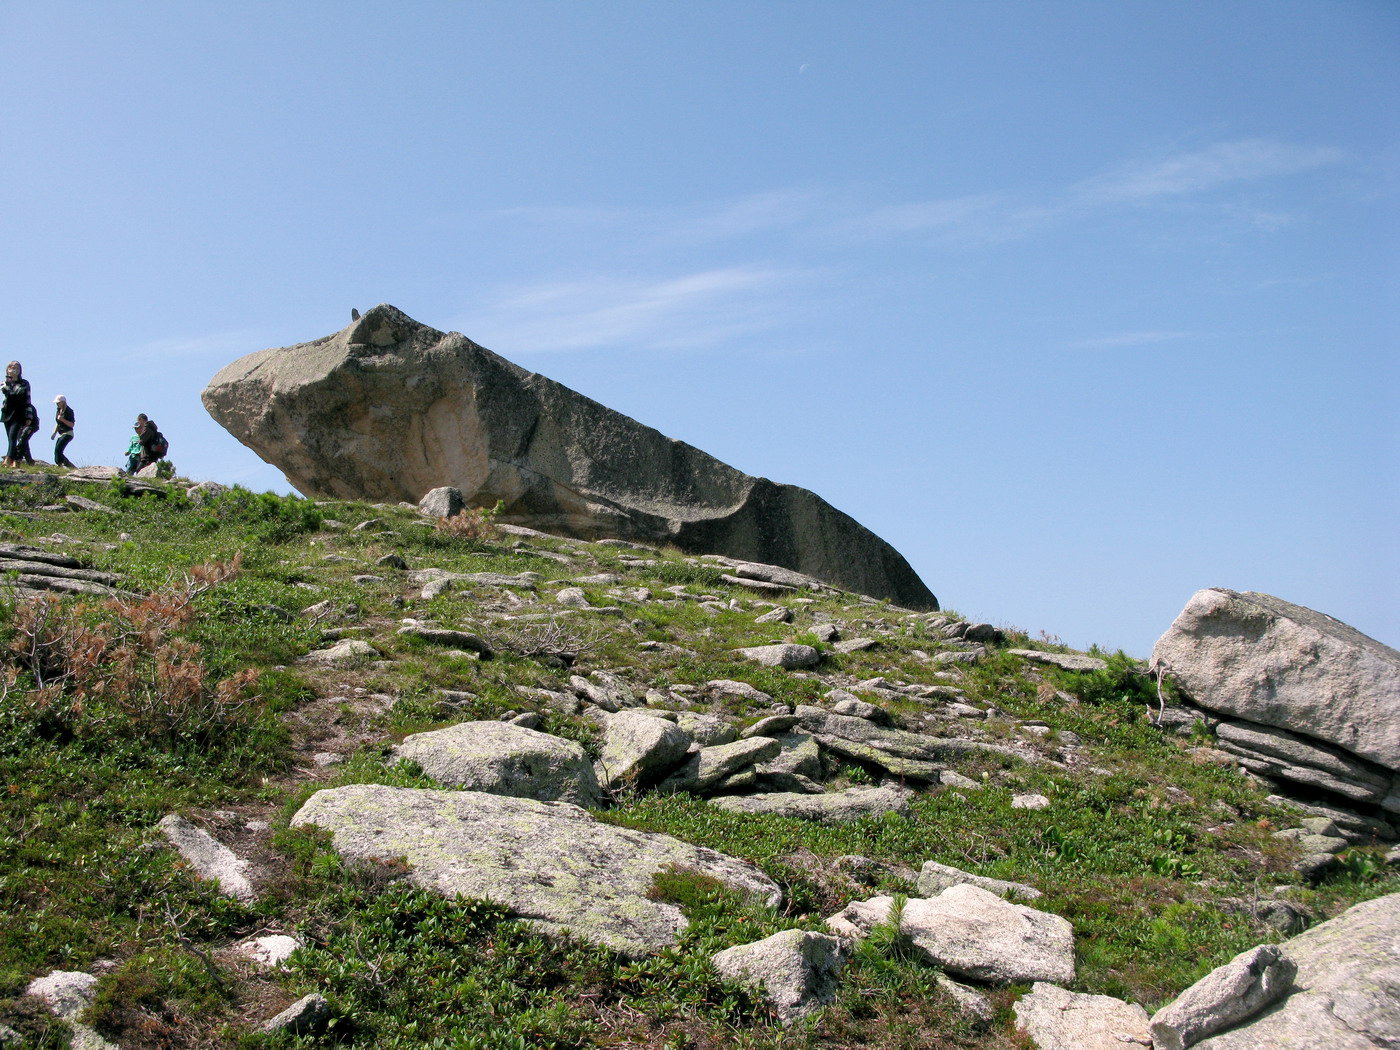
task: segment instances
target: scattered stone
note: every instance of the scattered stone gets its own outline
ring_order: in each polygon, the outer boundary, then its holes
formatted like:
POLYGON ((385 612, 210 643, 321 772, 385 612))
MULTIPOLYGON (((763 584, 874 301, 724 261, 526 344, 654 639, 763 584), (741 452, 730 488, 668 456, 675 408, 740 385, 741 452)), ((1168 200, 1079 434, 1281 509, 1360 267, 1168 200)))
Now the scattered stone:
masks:
POLYGON ((115 515, 119 512, 106 505, 75 494, 69 494, 64 497, 67 503, 81 510, 98 512, 115 515))
POLYGON ((965 883, 977 886, 999 896, 1028 901, 1040 898, 1043 894, 1037 889, 1028 885, 976 875, 933 861, 926 861, 921 868, 917 885, 917 893, 923 897, 931 897, 952 886, 965 883))
POLYGON ((581 744, 506 722, 475 721, 462 723, 439 730, 407 736, 394 752, 395 756, 417 762, 429 776, 443 784, 465 790, 546 801, 563 801, 586 807, 597 806, 601 797, 593 768, 581 744))
POLYGON ((246 875, 247 863, 207 833, 177 814, 167 814, 156 825, 200 878, 217 882, 222 892, 242 901, 250 901, 256 897, 256 892, 246 875))
POLYGON ((791 714, 774 715, 763 718, 741 731, 740 736, 745 739, 757 736, 765 736, 776 737, 786 733, 798 723, 798 716, 791 714))
POLYGON ((731 743, 701 748, 689 756, 684 764, 661 784, 662 791, 683 791, 703 795, 715 792, 723 782, 756 763, 764 762, 777 756, 782 750, 782 744, 777 740, 767 737, 753 737, 731 743))
POLYGON ((832 643, 839 640, 840 636, 840 629, 834 624, 828 623, 824 623, 813 626, 812 633, 821 643, 832 643))
POLYGON ((1039 810, 1047 808, 1050 804, 1050 799, 1042 794, 1022 794, 1013 796, 1011 803, 1011 809, 1024 809, 1039 810))
POLYGON ((791 610, 782 606, 778 606, 768 612, 761 615, 755 618, 755 622, 764 624, 773 623, 789 623, 793 622, 794 616, 791 610))
POLYGON ((1007 652, 1032 662, 1056 667, 1068 671, 1089 672, 1107 670, 1107 661, 1082 654, 1058 653, 1024 649, 1011 649, 1007 652))
POLYGON ((711 714, 689 711, 676 712, 676 721, 679 726, 691 735, 692 739, 703 748, 728 744, 738 739, 739 735, 734 725, 725 719, 711 714))
POLYGON ((836 653, 847 654, 869 650, 878 647, 880 641, 870 638, 858 638, 845 641, 836 642, 831 646, 836 653))
POLYGON ((769 645, 736 649, 737 654, 764 666, 794 669, 815 666, 820 660, 820 653, 810 646, 791 643, 769 645))
POLYGON ((280 969, 295 950, 303 946, 299 939, 290 935, 274 934, 253 938, 235 945, 235 950, 259 966, 266 969, 280 969))
POLYGON ((406 561, 401 555, 394 553, 389 553, 377 559, 375 564, 380 567, 398 570, 407 570, 408 566, 406 561))
POLYGON ((894 787, 853 788, 842 791, 813 794, 789 792, 774 792, 745 796, 727 796, 711 800, 712 805, 730 812, 773 815, 807 820, 827 824, 845 823, 868 817, 880 817, 889 813, 907 816, 909 812, 909 793, 894 787))
POLYGON ((325 997, 317 993, 310 993, 261 1025, 261 1031, 271 1034, 284 1032, 293 1035, 303 1035, 317 1032, 324 1028, 330 1019, 331 1013, 329 1004, 325 997))
POLYGON ((961 1012, 971 1018, 980 1030, 989 1027, 994 1018, 995 1010, 989 998, 978 990, 955 980, 940 972, 935 978, 938 988, 954 1000, 961 1012))
POLYGON ((467 508, 461 490, 450 486, 441 486, 428 490, 417 503, 418 508, 425 516, 433 518, 444 518, 453 517, 467 508))
MULTIPOLYGON (((470 792, 430 791, 367 785, 321 790, 292 818, 293 827, 312 823, 332 832, 334 848, 348 859, 405 859, 412 883, 439 893, 497 900, 548 932, 569 931, 575 936, 634 957, 672 946, 687 924, 678 906, 652 899, 654 875, 666 869, 683 869, 716 878, 729 887, 774 906, 782 899, 779 887, 753 865, 667 836, 603 824, 576 806, 470 792)), ((614 717, 670 725, 662 720, 630 713, 614 717)))
POLYGON ((712 955, 712 962, 722 976, 760 988, 784 1026, 804 1017, 833 1000, 839 988, 839 973, 846 961, 846 950, 838 938, 820 933, 798 930, 787 930, 757 942, 733 947, 712 955))
POLYGON ((327 649, 315 650, 298 659, 298 663, 334 669, 349 669, 363 666, 371 661, 377 660, 379 655, 372 645, 364 641, 356 639, 342 639, 327 649))
POLYGON ((483 656, 489 656, 494 653, 489 644, 478 636, 465 631, 429 627, 419 624, 411 624, 398 628, 397 635, 415 638, 432 644, 468 650, 483 656))
POLYGON ((561 605, 582 608, 587 608, 590 604, 583 589, 579 587, 567 587, 560 590, 555 596, 555 602, 561 605))
POLYGON ((1148 1032, 1148 1016, 1144 1008, 1109 996, 1075 993, 1051 983, 1037 981, 1030 992, 1017 1001, 1014 1011, 1018 1027, 1026 1032, 1039 1050, 1129 1050, 1133 1047, 1152 1047, 1154 1043, 1148 1032))
MULTIPOLYGON (((902 915, 901 930, 927 961, 956 975, 988 983, 1005 984, 1031 981, 1071 982, 1074 978, 1073 927, 1061 917, 1008 902, 980 887, 964 884, 950 887, 933 899, 908 898, 902 915)), ((885 896, 855 902, 826 922, 839 935, 861 938, 877 925, 890 920, 893 898, 885 896)))
MULTIPOLYGON (((859 718, 878 723, 888 723, 890 718, 887 712, 873 704, 858 699, 854 697, 848 697, 835 703, 832 708, 833 712, 839 715, 859 718)), ((841 691, 833 690, 833 694, 841 691)))
POLYGON ((647 787, 660 780, 684 759, 692 742, 691 736, 677 725, 643 711, 626 711, 606 716, 602 752, 594 767, 599 786, 606 792, 614 792, 625 787, 647 787))
POLYGON ((1261 945, 1238 955, 1191 986, 1153 1016, 1150 1028, 1153 1045, 1157 1050, 1181 1050, 1258 1012, 1287 994, 1296 973, 1296 964, 1285 957, 1277 945, 1261 945))
POLYGON ((769 704, 773 703, 773 697, 748 683, 730 680, 711 680, 705 683, 705 690, 724 695, 740 696, 752 701, 757 704, 769 704))

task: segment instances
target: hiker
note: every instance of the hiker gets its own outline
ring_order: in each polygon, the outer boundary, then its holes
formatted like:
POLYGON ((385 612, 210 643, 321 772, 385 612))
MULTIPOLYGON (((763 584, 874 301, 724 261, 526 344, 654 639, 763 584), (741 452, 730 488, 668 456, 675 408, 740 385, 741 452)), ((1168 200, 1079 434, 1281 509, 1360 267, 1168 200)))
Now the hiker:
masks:
POLYGON ((160 433, 154 421, 145 419, 143 415, 138 421, 137 425, 140 436, 140 455, 137 466, 138 471, 162 459, 168 450, 168 443, 160 433))
POLYGON ((138 468, 142 450, 141 441, 141 434, 148 417, 143 413, 139 413, 134 426, 134 433, 129 443, 127 451, 127 459, 125 473, 135 473, 138 468))
POLYGON ((30 384, 22 376, 22 369, 19 361, 10 361, 5 370, 5 382, 0 390, 3 394, 3 405, 0 409, 0 422, 4 425, 7 442, 7 450, 3 465, 18 468, 20 456, 20 434, 26 424, 27 408, 30 404, 30 384))
POLYGON ((24 424, 21 429, 19 450, 21 457, 27 465, 33 465, 34 461, 30 447, 30 439, 40 429, 40 422, 36 408, 31 401, 26 407, 24 424))
POLYGON ((64 395, 59 395, 54 399, 55 409, 55 426, 50 439, 56 439, 54 451, 54 462, 58 467, 74 468, 74 464, 66 458, 64 450, 74 437, 75 414, 68 404, 64 395))

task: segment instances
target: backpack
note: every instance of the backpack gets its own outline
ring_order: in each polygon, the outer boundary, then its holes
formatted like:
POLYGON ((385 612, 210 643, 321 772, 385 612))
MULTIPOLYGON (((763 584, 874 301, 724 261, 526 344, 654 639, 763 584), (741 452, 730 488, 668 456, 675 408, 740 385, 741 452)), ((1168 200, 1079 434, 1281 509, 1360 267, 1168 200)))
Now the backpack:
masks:
POLYGON ((152 446, 152 453, 156 460, 164 459, 169 451, 169 444, 163 433, 160 432, 158 441, 152 446))

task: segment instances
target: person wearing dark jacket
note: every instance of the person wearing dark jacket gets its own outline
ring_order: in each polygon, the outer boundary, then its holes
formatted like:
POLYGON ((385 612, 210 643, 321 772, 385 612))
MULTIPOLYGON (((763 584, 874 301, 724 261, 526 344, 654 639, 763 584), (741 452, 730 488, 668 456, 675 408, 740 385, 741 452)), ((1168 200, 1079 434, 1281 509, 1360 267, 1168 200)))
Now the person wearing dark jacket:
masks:
POLYGON ((75 414, 68 404, 64 395, 58 395, 54 400, 56 408, 55 417, 55 425, 51 438, 56 439, 54 451, 54 463, 60 467, 74 468, 74 464, 65 457, 65 449, 72 440, 74 435, 75 414))
POLYGON ((31 438, 40 428, 40 422, 36 407, 30 402, 26 409, 25 416, 25 421, 20 433, 20 456, 27 465, 33 465, 34 461, 29 443, 31 438))
POLYGON ((167 446, 154 421, 147 419, 143 422, 138 421, 137 427, 140 438, 141 452, 137 467, 137 471, 159 461, 164 456, 167 446))
POLYGON ((6 366, 4 383, 0 390, 0 395, 4 399, 0 403, 0 423, 4 426, 7 442, 7 450, 3 465, 10 467, 18 467, 21 456, 21 434, 27 422, 27 410, 30 405, 30 384, 22 376, 22 369, 19 361, 12 361, 6 366))

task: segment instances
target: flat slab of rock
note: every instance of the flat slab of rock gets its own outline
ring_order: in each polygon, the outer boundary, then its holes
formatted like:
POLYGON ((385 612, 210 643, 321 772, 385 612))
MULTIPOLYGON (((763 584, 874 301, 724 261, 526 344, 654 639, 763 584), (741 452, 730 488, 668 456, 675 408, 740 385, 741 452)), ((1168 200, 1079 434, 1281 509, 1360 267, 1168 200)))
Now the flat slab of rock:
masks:
POLYGON ((1007 652, 1032 662, 1056 667, 1062 670, 1084 672, 1098 671, 1107 669, 1107 662, 1099 658, 1082 654, 1056 653, 1025 649, 1011 649, 1007 652))
POLYGON ((797 669, 815 666, 820 660, 820 653, 813 647, 792 643, 769 645, 736 649, 737 654, 764 666, 797 669))
POLYGON ((496 721, 473 721, 406 737, 394 752, 397 757, 415 760, 429 776, 450 787, 542 801, 562 801, 590 808, 599 804, 600 793, 591 761, 580 744, 518 725, 496 721))
POLYGON ((1021 900, 1034 900, 1043 896, 1042 892, 1028 885, 976 875, 935 861, 926 861, 921 868, 917 884, 917 891, 921 897, 931 897, 952 886, 965 883, 976 886, 1002 897, 1011 897, 1021 900))
MULTIPOLYGON (((909 898, 904 908, 901 929, 927 961, 955 975, 989 983, 1002 984, 1035 981, 1070 983, 1075 973, 1072 925, 1062 917, 1008 902, 979 887, 961 883, 930 899, 909 898)), ((876 925, 889 920, 893 898, 882 896, 853 903, 826 922, 839 935, 862 937, 876 925)))
POLYGON ((282 471, 297 489, 311 497, 414 503, 435 487, 454 486, 473 507, 505 503, 499 521, 585 539, 613 537, 675 546, 690 553, 718 552, 752 563, 785 567, 847 589, 888 598, 913 609, 937 609, 937 601, 899 552, 848 516, 805 489, 752 477, 542 376, 526 371, 459 334, 435 330, 382 303, 338 333, 307 343, 249 354, 219 371, 202 394, 205 407, 232 435, 282 471))
POLYGON ((650 954, 674 944, 687 923, 677 906, 650 898, 655 874, 672 867, 714 877, 731 888, 775 906, 782 897, 777 885, 752 864, 660 834, 641 832, 601 823, 576 806, 468 792, 435 791, 361 785, 320 791, 292 819, 293 826, 312 824, 331 831, 334 848, 344 857, 364 859, 405 858, 414 884, 445 894, 496 900, 552 934, 565 932, 630 956, 650 954))
POLYGON ((247 864, 205 831, 176 814, 169 814, 158 821, 158 827, 183 858, 200 877, 217 882, 222 892, 240 900, 250 900, 256 898, 256 891, 246 875, 247 864))
POLYGON ((1234 1027, 1194 1044, 1200 1050, 1259 1050, 1264 1047, 1285 1050, 1369 1050, 1400 1045, 1400 894, 1392 894, 1353 906, 1343 914, 1281 944, 1283 956, 1297 966, 1292 988, 1285 998, 1234 1027))
POLYGON ((1031 991, 1015 1004, 1014 1011, 1018 1027, 1026 1032, 1039 1050, 1129 1050, 1154 1046, 1148 1032, 1148 1016, 1143 1007, 1108 996, 1074 993, 1051 983, 1035 982, 1031 991))
POLYGON ((1184 693, 1203 708, 1326 741, 1393 771, 1400 771, 1400 653, 1329 616, 1266 594, 1214 588, 1198 591, 1153 649, 1153 663, 1167 668, 1184 693))
POLYGON ((909 811, 909 794, 892 787, 852 788, 844 791, 815 794, 792 792, 775 792, 745 796, 732 796, 713 799, 712 804, 726 811, 791 817, 822 823, 844 823, 867 817, 878 817, 890 812, 906 816, 909 811))
POLYGON ((343 669, 359 667, 379 658, 379 654, 371 644, 357 639, 343 639, 328 648, 313 651, 300 658, 297 662, 309 665, 335 669, 343 669))
POLYGON ((788 1024, 818 1009, 833 999, 839 989, 839 974, 846 961, 847 953, 841 941, 833 936, 809 931, 787 930, 753 943, 732 947, 711 956, 715 967, 724 977, 760 988, 783 1024, 788 1024))

